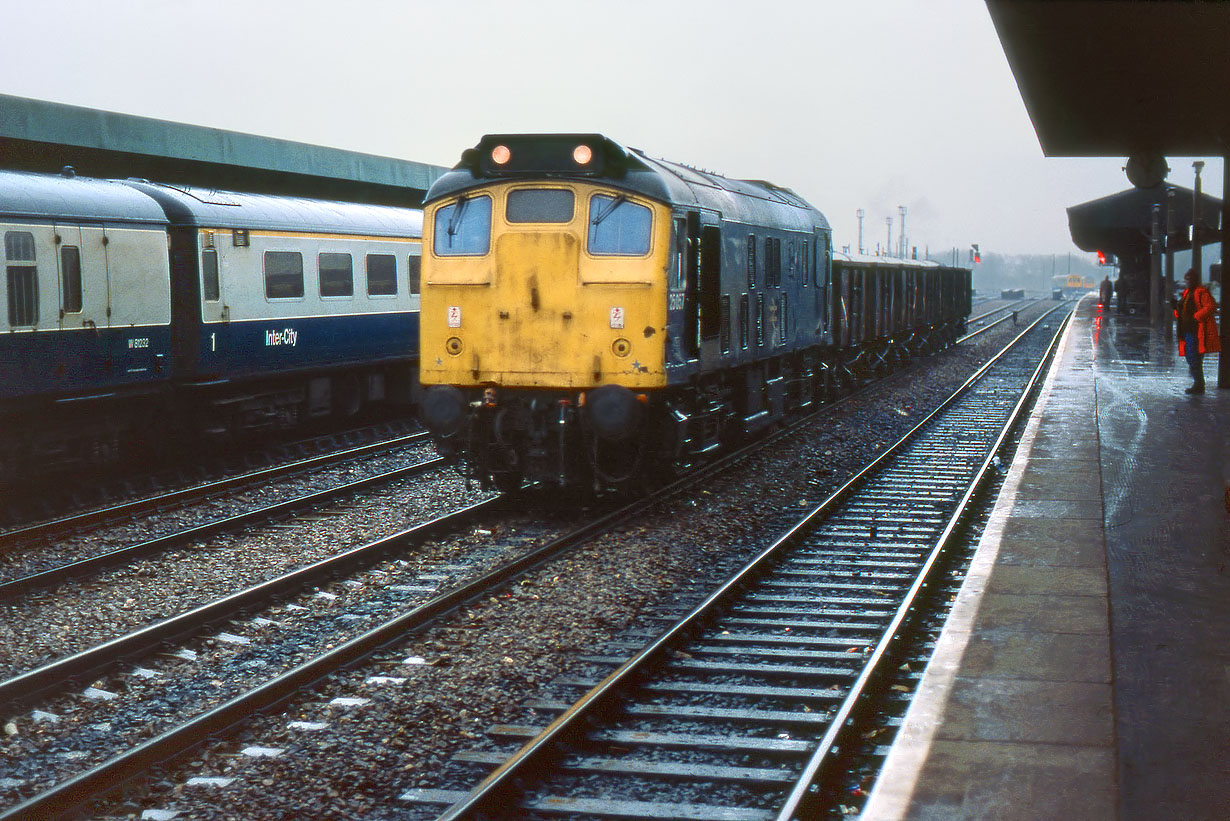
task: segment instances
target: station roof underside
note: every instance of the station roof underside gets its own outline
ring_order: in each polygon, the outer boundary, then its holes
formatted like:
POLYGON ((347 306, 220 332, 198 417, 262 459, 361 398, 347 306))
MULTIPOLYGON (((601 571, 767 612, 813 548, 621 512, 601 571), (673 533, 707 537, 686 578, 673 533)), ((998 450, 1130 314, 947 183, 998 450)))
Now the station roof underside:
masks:
POLYGON ((420 205, 429 186, 448 169, 416 162, 172 122, 4 95, 0 95, 0 167, 53 173, 70 164, 82 176, 122 178, 134 177, 213 188, 412 206, 420 205))
POLYGON ((1171 156, 1224 156, 1230 152, 1230 105, 1226 91, 1230 70, 1230 2, 1147 2, 1143 0, 985 0, 1045 156, 1052 157, 1110 157, 1156 152, 1171 156))
MULTIPOLYGON (((1175 230, 1167 236, 1167 251, 1185 251, 1192 247, 1188 229, 1192 224, 1195 207, 1193 190, 1177 185, 1166 185, 1151 189, 1130 188, 1102 198, 1070 207, 1067 211, 1071 235, 1074 243, 1084 251, 1105 250, 1122 256, 1131 248, 1147 248, 1152 229, 1152 211, 1155 204, 1162 205, 1160 227, 1164 230, 1168 221, 1175 230), (1176 194, 1167 206, 1167 190, 1173 190, 1176 194)), ((1201 221, 1205 243, 1220 241, 1221 200, 1201 193, 1201 221)))

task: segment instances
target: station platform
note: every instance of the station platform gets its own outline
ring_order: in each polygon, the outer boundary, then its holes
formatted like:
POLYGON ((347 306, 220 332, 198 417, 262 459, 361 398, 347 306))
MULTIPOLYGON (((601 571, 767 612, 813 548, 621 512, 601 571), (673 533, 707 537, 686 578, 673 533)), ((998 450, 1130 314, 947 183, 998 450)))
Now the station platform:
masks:
POLYGON ((895 819, 1230 819, 1230 496, 1230 391, 1217 389, 1218 354, 1204 357, 1207 394, 1184 395, 1191 379, 1173 341, 1137 317, 1104 316, 1090 296, 1079 303, 1025 432, 948 623, 860 818, 872 821, 895 819))

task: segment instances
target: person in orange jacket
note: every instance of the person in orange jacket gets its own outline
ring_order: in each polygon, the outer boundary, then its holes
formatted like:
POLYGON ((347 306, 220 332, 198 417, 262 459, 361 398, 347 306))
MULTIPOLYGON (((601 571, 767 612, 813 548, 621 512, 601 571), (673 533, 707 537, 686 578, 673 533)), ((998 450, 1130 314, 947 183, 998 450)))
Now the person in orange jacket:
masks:
POLYGON ((1174 304, 1174 313, 1178 323, 1177 333, 1179 354, 1186 358, 1193 380, 1193 385, 1184 391, 1189 394, 1202 394, 1205 389, 1202 360, 1203 354, 1221 351, 1219 334, 1215 318, 1217 305, 1207 288, 1200 283, 1199 274, 1190 268, 1183 277, 1186 285, 1179 301, 1174 304))

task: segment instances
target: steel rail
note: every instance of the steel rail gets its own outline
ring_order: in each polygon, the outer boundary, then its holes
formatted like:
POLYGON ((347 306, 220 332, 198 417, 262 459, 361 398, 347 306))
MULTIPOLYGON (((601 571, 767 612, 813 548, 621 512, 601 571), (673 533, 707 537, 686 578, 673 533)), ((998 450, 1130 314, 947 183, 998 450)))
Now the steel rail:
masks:
POLYGON ((967 324, 979 321, 1000 312, 1004 311, 1019 310, 1023 307, 1027 307, 1043 300, 1039 298, 1034 298, 1030 299, 1022 299, 1008 305, 993 309, 977 316, 967 318, 967 324))
POLYGON ((157 554, 189 542, 240 529, 254 523, 274 520, 304 508, 316 506, 343 495, 443 467, 445 460, 441 457, 435 457, 417 464, 312 493, 266 507, 221 519, 147 541, 115 549, 109 552, 8 581, 0 583, 0 603, 35 589, 44 589, 74 577, 96 572, 140 558, 157 554))
POLYGON ((72 529, 81 529, 101 521, 113 520, 179 504, 185 501, 223 492, 238 486, 264 481, 284 475, 306 471, 378 452, 408 445, 429 437, 428 432, 418 432, 382 442, 374 443, 249 472, 216 481, 26 526, 0 532, 0 547, 19 541, 29 541, 72 529))
MULTIPOLYGON (((507 805, 522 784, 545 770, 544 763, 552 758, 560 746, 584 732, 589 719, 611 709, 626 685, 702 624, 715 607, 762 574, 769 565, 798 542, 884 464, 898 455, 921 430, 957 402, 1028 333, 1054 311, 1040 317, 979 369, 959 388, 883 453, 830 495, 789 531, 755 557, 725 583, 668 629, 626 661, 553 720, 539 735, 525 743, 520 749, 488 775, 463 798, 449 807, 438 817, 438 821, 457 821, 461 819, 482 817, 484 807, 507 805)), ((856 679, 860 689, 871 674, 866 674, 856 679)), ((988 465, 994 455, 992 451, 985 460, 988 465)), ((877 661, 884 656, 882 651, 874 656, 877 661)), ((887 638, 879 643, 887 648, 887 638)), ((929 570, 934 561, 930 560, 926 566, 929 570)), ((830 725, 839 726, 839 720, 830 725)))
MULTIPOLYGON (((813 412, 770 435, 701 466, 645 498, 630 503, 569 534, 539 548, 512 563, 442 593, 396 619, 348 641, 326 654, 283 674, 247 694, 242 695, 88 771, 0 813, 0 821, 55 817, 75 810, 137 776, 151 766, 168 761, 232 727, 258 711, 277 704, 337 669, 401 640, 409 632, 422 629, 436 619, 555 558, 565 550, 731 466, 759 448, 856 397, 861 389, 833 402, 822 404, 813 412)), ((163 637, 149 636, 144 646, 153 647, 176 638, 169 634, 163 637)), ((473 507, 475 511, 504 501, 504 496, 473 507)), ((104 668, 73 674, 84 678, 104 668)), ((218 612, 217 619, 227 619, 226 612, 218 612)), ((357 550, 385 544, 384 540, 357 550)), ((185 627, 180 635, 195 632, 185 627)), ((5 700, 0 689, 0 705, 5 700)))
MULTIPOLYGON (((71 812, 146 770, 195 747, 209 737, 221 733, 259 711, 271 707, 332 672, 396 642, 467 603, 490 594, 492 590, 544 564, 570 548, 610 529, 613 525, 663 500, 659 494, 621 507, 490 572, 449 589, 409 611, 197 717, 9 809, 0 811, 0 821, 45 819, 71 812)), ((458 525, 462 518, 507 503, 506 497, 498 497, 353 551, 390 552, 395 542, 416 541, 458 525)), ((226 618, 235 613, 218 602, 168 621, 184 621, 179 628, 131 641, 134 650, 115 650, 110 653, 113 662, 117 651, 130 655, 177 637, 197 632, 187 622, 188 617, 207 609, 214 615, 199 624, 226 618)), ((0 685, 0 706, 23 690, 22 679, 29 679, 46 668, 0 685)), ((313 570, 320 575, 326 562, 321 563, 265 584, 281 590, 292 588, 290 576, 313 570)), ((661 490, 663 494, 674 494, 695 480, 692 473, 661 490)), ((242 594, 244 609, 251 607, 254 588, 242 594)), ((74 676, 95 675, 100 669, 96 667, 74 676)), ((63 682, 63 672, 47 673, 63 682)), ((47 667, 56 667, 74 661, 67 659, 47 667)), ((125 639, 103 645, 99 652, 125 639)), ((709 473, 707 469, 696 472, 698 476, 709 473)))
MULTIPOLYGON (((0 821, 40 819, 69 813, 156 764, 162 763, 229 729, 254 713, 282 701, 341 666, 349 665, 479 597, 555 558, 565 550, 588 539, 723 470, 799 426, 852 400, 862 391, 856 391, 838 400, 819 406, 814 412, 764 438, 728 453, 692 471, 645 498, 631 502, 505 566, 442 593, 410 611, 248 692, 46 791, 0 813, 0 821)), ((25 703, 66 680, 96 675, 121 661, 116 654, 132 655, 200 630, 189 625, 191 613, 151 626, 142 638, 127 637, 96 648, 100 661, 90 663, 79 654, 56 662, 0 685, 0 705, 25 703)), ((373 549, 379 554, 394 549, 387 543, 429 526, 443 523, 451 517, 443 518, 355 551, 373 549)), ((213 615, 204 622, 223 620, 235 614, 234 607, 207 605, 213 615)), ((330 576, 325 561, 302 570, 330 576)), ((295 589, 286 576, 271 582, 288 591, 295 589)), ((504 500, 500 497, 470 508, 485 510, 504 500)), ((260 598, 245 596, 243 607, 250 610, 260 598)))
POLYGON ((421 542, 458 527, 498 503, 498 498, 470 506, 393 535, 327 558, 191 610, 155 623, 139 630, 31 670, 0 683, 0 714, 13 712, 17 708, 71 681, 99 675, 128 659, 181 637, 198 633, 206 626, 232 618, 284 595, 297 592, 319 580, 375 560, 387 553, 421 542))
MULTIPOLYGON (((839 738, 847 731, 846 724, 871 680, 880 673, 881 663, 888 654, 890 644, 897 639, 923 589, 929 582, 932 569, 947 550, 954 533, 966 515, 971 501, 984 484, 991 465, 1027 407, 1044 370, 1050 365, 1055 350, 1072 317, 1069 312, 1053 336, 1046 353, 1030 378, 952 516, 925 561, 921 570, 895 613, 891 622, 867 660, 858 677, 837 709, 825 733, 778 813, 775 821, 789 821, 800 816, 811 798, 810 787, 819 779, 822 770, 833 761, 839 738)), ((1044 315, 1013 341, 1013 345, 1054 311, 1044 315)))
MULTIPOLYGON (((1010 314, 988 324, 957 339, 954 344, 958 344, 969 340, 979 335, 996 327, 1000 324, 1012 318, 1010 314)), ((1064 306, 1073 300, 1065 300, 1059 305, 1064 306)), ((1045 302, 1045 300, 1036 300, 1033 302, 1045 302)), ((1057 309, 1053 309, 1046 314, 1052 313, 1057 309)))
MULTIPOLYGON (((666 485, 651 495, 623 506, 596 521, 594 527, 638 513, 696 484, 736 463, 750 454, 819 416, 852 400, 861 391, 856 391, 833 402, 819 406, 815 411, 785 426, 766 437, 722 455, 666 485)), ((0 708, 9 702, 15 705, 27 703, 55 685, 47 683, 57 675, 62 679, 83 677, 101 672, 108 667, 88 665, 83 656, 94 651, 84 652, 55 662, 0 684, 0 708), (66 665, 78 658, 72 673, 53 673, 50 668, 73 669, 66 665), (39 688, 29 690, 29 698, 18 700, 17 695, 25 695, 26 686, 39 688)), ((189 613, 153 625, 146 630, 160 629, 159 634, 152 633, 147 641, 133 643, 150 647, 169 641, 177 636, 190 634, 193 630, 186 628, 175 629, 168 623, 187 617, 189 613)), ((327 564, 350 553, 322 561, 267 583, 272 584, 315 569, 323 575, 328 575, 327 564)), ((365 551, 413 532, 413 529, 351 551, 365 551)), ((235 596, 244 596, 252 591, 243 591, 235 596)), ((118 639, 103 646, 108 647, 123 639, 118 639)))

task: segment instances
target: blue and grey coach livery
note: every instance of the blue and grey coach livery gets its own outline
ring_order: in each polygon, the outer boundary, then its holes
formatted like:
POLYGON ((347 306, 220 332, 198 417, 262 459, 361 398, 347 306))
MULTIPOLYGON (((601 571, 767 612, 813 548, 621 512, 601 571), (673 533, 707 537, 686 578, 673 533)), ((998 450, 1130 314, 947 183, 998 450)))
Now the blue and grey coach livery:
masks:
POLYGON ((60 469, 110 463, 132 451, 136 441, 158 441, 162 431, 229 437, 331 414, 352 414, 370 402, 409 401, 416 381, 418 296, 421 212, 417 209, 194 189, 147 182, 87 179, 66 170, 60 175, 0 171, 0 232, 3 236, 5 285, 0 300, 0 483, 60 469))

